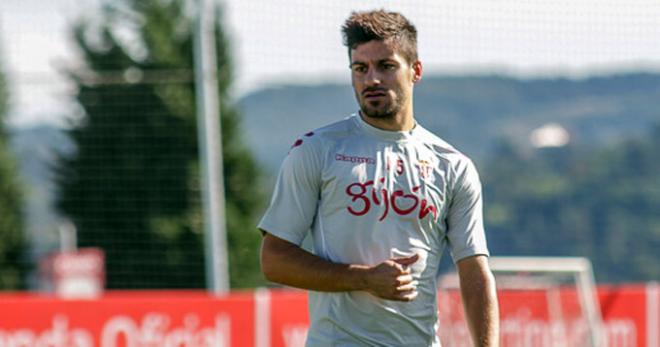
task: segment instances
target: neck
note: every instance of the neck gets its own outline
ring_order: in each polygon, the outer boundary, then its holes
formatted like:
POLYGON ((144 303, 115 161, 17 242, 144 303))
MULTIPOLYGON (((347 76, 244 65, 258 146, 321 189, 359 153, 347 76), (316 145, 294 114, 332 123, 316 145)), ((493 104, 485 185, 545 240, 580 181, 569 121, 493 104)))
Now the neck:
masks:
POLYGON ((359 112, 360 116, 364 121, 370 125, 383 130, 392 131, 409 131, 413 129, 415 125, 415 121, 413 116, 412 109, 407 110, 402 110, 398 113, 391 117, 381 118, 369 117, 365 115, 362 111, 359 112))

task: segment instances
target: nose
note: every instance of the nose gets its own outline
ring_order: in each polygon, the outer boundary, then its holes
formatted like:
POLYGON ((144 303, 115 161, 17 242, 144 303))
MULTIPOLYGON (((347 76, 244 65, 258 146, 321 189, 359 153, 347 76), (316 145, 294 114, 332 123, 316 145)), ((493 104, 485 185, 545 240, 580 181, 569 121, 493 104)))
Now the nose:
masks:
POLYGON ((381 78, 377 70, 376 69, 370 68, 364 76, 364 79, 365 85, 370 86, 376 86, 381 84, 381 78))

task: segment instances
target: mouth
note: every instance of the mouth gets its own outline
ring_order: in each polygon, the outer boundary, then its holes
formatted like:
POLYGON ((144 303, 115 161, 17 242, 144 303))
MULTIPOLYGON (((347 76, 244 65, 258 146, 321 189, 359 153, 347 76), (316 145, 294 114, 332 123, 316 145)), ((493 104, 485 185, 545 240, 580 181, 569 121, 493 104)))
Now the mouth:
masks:
POLYGON ((363 97, 366 99, 375 99, 384 97, 388 96, 386 92, 382 90, 377 90, 379 91, 369 91, 363 92, 363 97))

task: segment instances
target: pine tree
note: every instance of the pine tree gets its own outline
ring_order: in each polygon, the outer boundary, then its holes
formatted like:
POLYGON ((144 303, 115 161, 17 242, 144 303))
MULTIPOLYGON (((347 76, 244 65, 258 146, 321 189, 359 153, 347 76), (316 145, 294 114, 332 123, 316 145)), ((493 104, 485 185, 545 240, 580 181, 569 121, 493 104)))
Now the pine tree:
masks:
MULTIPOLYGON (((101 247, 106 254, 107 283, 109 288, 200 288, 205 286, 204 252, 200 195, 193 69, 192 19, 184 1, 144 1, 126 0, 104 7, 100 20, 83 22, 75 26, 75 39, 84 56, 88 73, 72 72, 71 76, 79 86, 78 101, 84 111, 84 116, 71 133, 79 149, 76 156, 62 162, 62 192, 59 208, 77 224, 79 245, 101 247), (119 33, 128 31, 129 39, 121 39, 119 33)), ((255 215, 262 200, 257 166, 249 151, 241 142, 238 115, 229 98, 231 67, 228 43, 219 22, 216 26, 218 79, 220 95, 231 287, 250 287, 264 283, 258 268, 258 248, 260 237, 255 228, 255 215)))
POLYGON ((8 136, 4 122, 7 110, 8 90, 2 73, 0 70, 0 289, 23 289, 25 285, 25 273, 27 269, 24 257, 24 252, 26 245, 23 235, 22 220, 22 199, 18 176, 16 162, 12 155, 8 146, 8 136))

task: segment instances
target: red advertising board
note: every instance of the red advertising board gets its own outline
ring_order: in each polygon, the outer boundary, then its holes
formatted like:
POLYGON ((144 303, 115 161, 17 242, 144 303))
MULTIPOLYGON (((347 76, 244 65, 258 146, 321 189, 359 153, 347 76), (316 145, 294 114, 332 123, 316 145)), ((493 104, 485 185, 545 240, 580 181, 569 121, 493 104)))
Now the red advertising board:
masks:
MULTIPOLYGON (((605 326, 605 332, 610 346, 653 346, 648 343, 649 323, 647 319, 647 312, 650 308, 647 304, 647 290, 645 286, 628 286, 624 287, 601 287, 598 292, 601 310, 604 317, 606 317, 605 326)), ((655 333, 658 334, 658 330, 660 326, 656 326, 655 333)))
POLYGON ((270 326, 271 346, 303 346, 306 338, 309 321, 307 300, 307 296, 304 292, 296 291, 272 291, 270 305, 271 305, 270 326))
MULTIPOLYGON (((589 346, 589 328, 586 318, 582 312, 575 290, 562 289, 555 292, 543 290, 504 290, 498 292, 500 304, 500 337, 502 346, 521 346, 549 347, 553 346, 572 347, 589 346)), ((648 343, 645 338, 649 324, 647 318, 646 288, 642 286, 626 286, 624 287, 604 287, 599 289, 598 293, 603 321, 601 336, 605 347, 659 347, 648 343)), ((439 299, 440 329, 439 334, 444 345, 451 346, 471 346, 468 330, 463 315, 459 291, 440 292, 439 299)))
POLYGON ((254 320, 254 301, 251 293, 236 293, 224 298, 214 298, 205 294, 181 292, 158 293, 153 291, 131 293, 109 294, 98 300, 60 300, 47 297, 7 296, 0 297, 0 346, 25 347, 153 347, 170 346, 174 347, 213 346, 250 346, 254 344, 253 324, 254 320))
MULTIPOLYGON (((162 292, 113 292, 93 300, 63 300, 52 297, 23 294, 0 294, 0 347, 221 347, 225 346, 288 347, 303 346, 308 324, 307 297, 304 291, 264 290, 249 292, 237 292, 220 298, 199 292, 168 291, 162 292)), ((503 347, 532 347, 584 345, 585 326, 579 315, 576 294, 570 292, 518 291, 500 291, 501 321, 501 339, 503 347)), ((604 325, 604 340, 607 347, 659 347, 660 290, 656 284, 599 287, 598 294, 604 325)), ((444 345, 453 347, 470 346, 468 333, 463 317, 459 295, 455 290, 439 294, 440 335, 444 345)))

